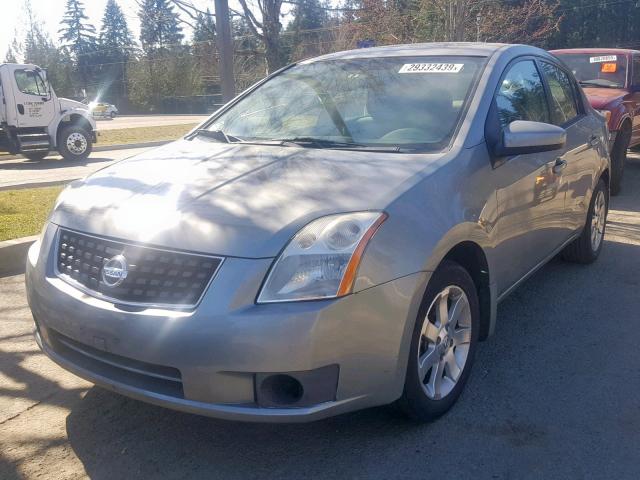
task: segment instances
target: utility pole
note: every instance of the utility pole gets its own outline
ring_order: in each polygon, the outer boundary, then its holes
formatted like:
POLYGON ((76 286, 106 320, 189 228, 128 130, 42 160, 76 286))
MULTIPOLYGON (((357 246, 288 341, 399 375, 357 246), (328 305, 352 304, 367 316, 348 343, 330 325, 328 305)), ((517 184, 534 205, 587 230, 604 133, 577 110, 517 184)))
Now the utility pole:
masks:
POLYGON ((234 77, 233 68, 233 48, 229 16, 228 0, 215 0, 216 32, 216 39, 219 55, 219 63, 218 61, 220 76, 223 102, 225 103, 231 100, 235 95, 234 77))

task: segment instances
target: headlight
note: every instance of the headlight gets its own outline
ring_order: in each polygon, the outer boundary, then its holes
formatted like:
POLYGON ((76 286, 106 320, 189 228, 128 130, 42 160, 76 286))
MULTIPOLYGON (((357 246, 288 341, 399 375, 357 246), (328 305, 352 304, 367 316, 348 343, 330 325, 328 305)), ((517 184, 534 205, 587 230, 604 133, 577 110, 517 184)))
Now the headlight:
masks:
POLYGON ((388 216, 383 212, 357 212, 326 216, 313 221, 300 230, 291 240, 275 262, 258 297, 257 303, 264 303, 305 300, 339 297, 350 293, 361 258, 367 243, 388 216))

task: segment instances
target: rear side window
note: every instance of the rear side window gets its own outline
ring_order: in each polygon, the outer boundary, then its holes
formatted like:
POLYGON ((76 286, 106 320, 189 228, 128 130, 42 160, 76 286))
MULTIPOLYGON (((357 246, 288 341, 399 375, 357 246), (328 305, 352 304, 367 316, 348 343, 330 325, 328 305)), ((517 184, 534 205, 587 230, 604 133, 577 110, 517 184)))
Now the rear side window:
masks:
POLYGON ((545 62, 541 62, 543 72, 549 87, 551 96, 552 122, 557 125, 565 124, 575 118, 578 114, 572 82, 566 73, 554 65, 545 62))
POLYGON ((532 60, 526 60, 517 63, 509 68, 502 81, 496 97, 496 105, 501 126, 505 127, 512 122, 518 120, 533 121, 549 123, 550 116, 545 92, 541 78, 535 64, 532 60))

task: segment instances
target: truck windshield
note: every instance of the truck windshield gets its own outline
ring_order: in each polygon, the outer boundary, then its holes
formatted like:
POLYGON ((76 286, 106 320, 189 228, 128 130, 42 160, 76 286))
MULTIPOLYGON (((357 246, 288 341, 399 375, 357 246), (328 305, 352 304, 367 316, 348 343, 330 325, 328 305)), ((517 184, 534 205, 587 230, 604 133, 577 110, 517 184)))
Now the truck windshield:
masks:
POLYGON ((627 60, 625 56, 617 54, 608 54, 598 53, 596 54, 564 54, 558 55, 561 59, 573 72, 576 78, 583 87, 597 87, 624 88, 626 84, 627 64, 627 60))
POLYGON ((221 134, 216 138, 234 141, 273 141, 292 142, 310 148, 406 147, 424 150, 440 150, 448 144, 455 131, 475 81, 486 59, 479 57, 451 56, 420 56, 318 61, 294 66, 269 80, 218 117, 208 128, 209 132, 221 134))

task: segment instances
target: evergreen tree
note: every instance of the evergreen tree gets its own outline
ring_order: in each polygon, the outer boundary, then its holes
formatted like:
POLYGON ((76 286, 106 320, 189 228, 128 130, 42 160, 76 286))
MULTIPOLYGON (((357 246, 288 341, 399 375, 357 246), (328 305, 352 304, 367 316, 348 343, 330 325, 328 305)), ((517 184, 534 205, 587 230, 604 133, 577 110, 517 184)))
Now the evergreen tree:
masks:
POLYGON ((99 93, 102 100, 107 99, 111 102, 121 104, 126 103, 126 65, 131 55, 134 42, 125 17, 122 10, 115 0, 108 0, 104 11, 99 38, 100 57, 102 65, 100 69, 100 82, 99 93))
POLYGON ((176 46, 180 44, 183 38, 182 29, 178 15, 173 9, 173 5, 167 0, 142 0, 139 13, 141 34, 140 32, 140 39, 143 50, 148 54, 157 50, 162 50, 176 46))
POLYGON ((326 52, 322 51, 322 46, 326 39, 326 32, 319 30, 326 26, 329 22, 329 17, 327 13, 328 3, 318 0, 298 0, 293 10, 293 20, 288 24, 283 40, 283 49, 290 61, 297 59, 318 55, 326 52))
POLYGON ((18 42, 17 35, 17 31, 14 38, 7 51, 5 57, 5 63, 18 63, 18 58, 21 54, 22 50, 22 45, 18 42))
POLYGON ((11 47, 9 47, 5 56, 5 58, 4 62, 7 63, 17 63, 17 60, 15 55, 11 47))
POLYGON ((117 4, 115 0, 108 0, 104 12, 99 38, 100 49, 102 53, 102 57, 114 61, 124 61, 129 57, 133 41, 132 35, 121 7, 117 4))
POLYGON ((207 42, 211 44, 215 43, 215 24, 213 16, 207 7, 206 14, 198 13, 196 22, 194 27, 192 40, 194 44, 207 42))
POLYGON ((97 43, 95 35, 95 27, 91 24, 87 22, 88 17, 85 13, 83 4, 81 0, 67 0, 64 14, 61 23, 62 27, 59 31, 63 48, 65 48, 75 63, 76 68, 80 76, 83 86, 87 86, 90 76, 90 72, 92 65, 95 60, 94 56, 96 51, 97 43))

